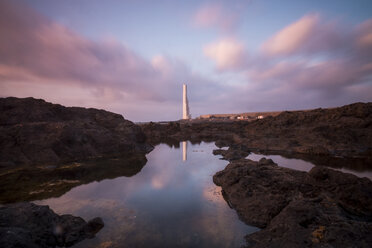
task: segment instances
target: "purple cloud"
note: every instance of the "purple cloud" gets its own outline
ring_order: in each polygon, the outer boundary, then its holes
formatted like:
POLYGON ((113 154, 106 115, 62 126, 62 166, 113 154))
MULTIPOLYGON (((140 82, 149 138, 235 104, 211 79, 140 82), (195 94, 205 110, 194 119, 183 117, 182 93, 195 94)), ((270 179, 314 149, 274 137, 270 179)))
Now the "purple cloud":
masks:
MULTIPOLYGON (((215 61, 218 71, 231 72, 238 72, 246 78, 245 82, 236 87, 235 99, 246 99, 246 102, 252 102, 265 108, 269 106, 276 109, 280 106, 300 105, 312 107, 317 103, 327 106, 331 106, 349 103, 353 101, 372 101, 372 94, 365 94, 372 91, 372 19, 367 21, 355 27, 351 27, 337 22, 326 21, 318 14, 309 14, 280 30, 261 45, 261 49, 257 52, 252 51, 248 52, 242 43, 236 40, 232 44, 236 44, 235 48, 218 46, 219 49, 210 50, 205 55, 215 61), (280 104, 270 104, 266 99, 275 100, 280 104), (307 104, 302 104, 309 96, 307 104)), ((226 38, 220 40, 207 46, 207 47, 222 43, 226 38)), ((247 105, 242 100, 239 105, 247 105)))
POLYGON ((92 41, 65 27, 45 17, 25 6, 2 1, 0 7, 0 85, 1 95, 30 96, 38 97, 68 105, 78 105, 104 108, 121 113, 129 114, 129 118, 150 120, 163 119, 173 119, 179 115, 180 109, 168 106, 175 106, 181 98, 181 83, 188 83, 190 88, 199 88, 192 96, 195 103, 203 99, 208 99, 214 91, 218 90, 217 84, 191 72, 182 61, 159 55, 148 61, 115 40, 92 41))

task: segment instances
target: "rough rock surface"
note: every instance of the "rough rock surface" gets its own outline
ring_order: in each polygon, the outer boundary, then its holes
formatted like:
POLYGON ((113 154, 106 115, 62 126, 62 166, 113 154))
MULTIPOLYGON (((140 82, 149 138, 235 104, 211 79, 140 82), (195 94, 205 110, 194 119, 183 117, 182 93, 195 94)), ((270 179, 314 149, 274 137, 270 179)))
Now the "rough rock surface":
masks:
POLYGON ((61 196, 72 188, 82 184, 87 184, 91 182, 114 178, 122 176, 130 177, 140 172, 147 162, 146 157, 141 154, 136 154, 132 155, 127 155, 121 158, 104 158, 78 163, 71 163, 56 167, 40 166, 38 167, 28 166, 24 168, 11 168, 0 170, 0 204, 22 201, 31 201, 61 196))
POLYGON ((121 115, 102 110, 81 108, 77 107, 66 107, 56 104, 52 104, 40 99, 28 98, 18 98, 11 97, 7 98, 0 98, 0 166, 58 164, 90 158, 94 158, 105 156, 117 155, 129 152, 136 152, 145 153, 150 151, 153 147, 146 143, 146 138, 140 127, 129 121, 124 119, 121 115))
POLYGON ((372 182, 366 178, 359 178, 353 175, 336 171, 323 167, 316 166, 308 173, 280 167, 271 161, 263 158, 258 162, 243 159, 231 162, 224 170, 216 173, 213 178, 215 184, 221 186, 225 197, 232 207, 236 209, 242 220, 249 224, 257 226, 263 229, 246 237, 249 247, 372 247, 372 182))
MULTIPOLYGON (((282 152, 302 154, 333 156, 354 157, 367 157, 372 158, 372 103, 357 103, 333 109, 317 109, 306 111, 286 111, 274 117, 267 117, 263 119, 251 121, 204 121, 200 120, 172 122, 168 124, 150 123, 141 126, 150 143, 154 144, 163 143, 174 144, 182 140, 199 141, 215 141, 217 146, 229 146, 232 144, 240 144, 245 145, 251 150, 282 152)), ((372 164, 371 158, 369 161, 372 164)))
POLYGON ((372 103, 356 103, 337 108, 329 109, 316 109, 308 111, 286 111, 275 117, 266 118, 252 122, 245 128, 244 132, 249 139, 250 147, 255 147, 260 149, 277 150, 281 150, 318 155, 335 155, 348 157, 361 156, 367 156, 372 157, 372 103))
POLYGON ((30 248, 46 248, 60 246, 70 246, 86 238, 93 238, 96 233, 105 225, 101 218, 95 218, 89 221, 88 223, 81 218, 70 215, 57 215, 47 206, 39 206, 32 203, 18 203, 0 207, 0 247, 15 248, 15 247, 30 248))
POLYGON ((232 161, 241 159, 247 157, 250 153, 249 149, 244 145, 230 145, 228 149, 227 150, 221 149, 217 149, 213 150, 213 154, 216 155, 221 155, 224 160, 232 161))

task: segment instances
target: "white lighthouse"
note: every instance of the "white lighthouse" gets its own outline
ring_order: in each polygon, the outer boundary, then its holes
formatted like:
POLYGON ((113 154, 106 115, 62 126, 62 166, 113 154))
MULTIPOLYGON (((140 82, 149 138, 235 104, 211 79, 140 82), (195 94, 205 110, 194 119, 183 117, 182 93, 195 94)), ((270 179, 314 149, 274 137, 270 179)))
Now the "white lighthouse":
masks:
POLYGON ((189 108, 187 94, 187 85, 185 84, 183 84, 183 114, 182 119, 191 119, 191 116, 189 112, 189 108))

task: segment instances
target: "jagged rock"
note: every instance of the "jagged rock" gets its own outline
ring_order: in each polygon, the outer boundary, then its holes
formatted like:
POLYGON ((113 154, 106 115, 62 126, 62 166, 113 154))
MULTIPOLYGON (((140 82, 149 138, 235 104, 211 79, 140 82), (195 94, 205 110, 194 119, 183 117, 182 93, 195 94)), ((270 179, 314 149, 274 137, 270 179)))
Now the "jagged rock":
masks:
POLYGON ((213 150, 213 154, 216 155, 222 155, 222 159, 230 161, 237 160, 247 157, 250 153, 246 146, 242 145, 238 145, 234 144, 236 145, 230 145, 230 146, 227 150, 221 149, 217 149, 213 150))
POLYGON ((263 158, 258 162, 243 159, 231 162, 224 170, 216 173, 213 178, 215 184, 221 186, 226 199, 232 207, 236 209, 242 220, 249 224, 257 226, 263 229, 246 237, 249 247, 372 247, 372 183, 368 178, 359 178, 353 175, 336 171, 323 167, 316 166, 308 173, 277 166, 274 162, 263 158))
POLYGON ((177 141, 188 140, 192 139, 207 142, 214 141, 219 148, 236 144, 244 144, 251 150, 282 152, 313 155, 352 157, 372 157, 372 103, 356 103, 337 108, 323 109, 317 109, 306 111, 285 111, 277 116, 251 121, 242 121, 236 120, 222 121, 216 120, 212 121, 194 120, 186 123, 180 122, 176 129, 174 122, 167 125, 155 123, 141 125, 144 132, 149 139, 149 142, 155 145, 171 139, 177 141))
POLYGON ((104 225, 101 218, 95 218, 87 223, 82 218, 69 215, 57 215, 47 206, 41 206, 31 203, 20 203, 12 204, 0 207, 0 247, 14 248, 17 247, 30 248, 39 247, 46 248, 60 246, 70 246, 87 238, 92 238, 104 225))
POLYGON ((66 107, 56 104, 48 103, 41 99, 27 98, 18 98, 10 97, 8 98, 0 98, 0 166, 59 164, 74 161, 105 156, 119 155, 124 153, 131 152, 146 153, 152 150, 152 146, 146 143, 146 137, 140 127, 129 121, 124 119, 121 115, 108 112, 103 110, 72 107, 66 107))

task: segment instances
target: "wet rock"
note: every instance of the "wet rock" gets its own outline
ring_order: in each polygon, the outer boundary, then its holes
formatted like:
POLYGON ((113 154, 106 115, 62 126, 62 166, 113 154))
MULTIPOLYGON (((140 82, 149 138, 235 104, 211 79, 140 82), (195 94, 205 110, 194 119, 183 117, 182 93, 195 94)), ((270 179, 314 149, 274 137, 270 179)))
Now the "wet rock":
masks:
POLYGON ((0 247, 22 247, 27 248, 42 247, 71 246, 74 244, 87 238, 91 238, 104 226, 103 221, 99 218, 95 218, 87 223, 82 218, 69 215, 57 215, 47 206, 39 206, 35 204, 23 202, 25 203, 12 204, 0 207, 0 247))
POLYGON ((227 150, 221 149, 217 149, 213 150, 213 154, 216 155, 221 155, 222 157, 222 159, 230 161, 237 160, 247 157, 250 153, 246 147, 245 146, 235 145, 231 145, 227 150))
POLYGON ((297 199, 290 202, 278 215, 273 218, 265 229, 247 236, 246 238, 248 247, 371 247, 372 241, 371 235, 372 227, 371 223, 367 221, 358 221, 346 217, 342 211, 333 200, 323 197, 314 199, 297 199))
POLYGON ((215 143, 215 145, 219 148, 228 147, 229 145, 229 143, 227 141, 223 140, 217 140, 215 143))
POLYGON ((33 167, 29 166, 22 168, 17 167, 16 169, 11 168, 0 170, 0 176, 0 203, 11 203, 21 201, 31 201, 44 199, 54 197, 59 197, 74 187, 83 184, 87 184, 91 182, 114 178, 122 176, 130 177, 140 172, 145 165, 147 161, 146 157, 142 154, 125 154, 121 157, 107 158, 103 158, 86 161, 79 163, 71 163, 62 165, 57 167, 47 166, 43 166, 33 167))
POLYGON ((89 221, 88 222, 85 226, 84 231, 89 235, 91 235, 88 237, 94 237, 94 233, 95 234, 103 228, 104 226, 103 220, 99 217, 97 217, 89 221))
POLYGON ((372 247, 372 183, 368 178, 359 178, 353 175, 336 171, 323 167, 315 167, 308 173, 280 167, 271 161, 263 158, 258 162, 247 160, 232 161, 224 170, 216 173, 213 178, 215 184, 221 186, 225 196, 231 206, 236 209, 242 220, 249 224, 257 226, 263 229, 246 237, 249 247, 372 247))
POLYGON ((108 112, 103 110, 74 107, 66 107, 56 104, 52 104, 40 99, 28 98, 18 98, 11 97, 7 98, 0 98, 0 166, 5 167, 9 166, 22 165, 60 164, 68 162, 106 156, 119 155, 123 153, 131 152, 146 153, 150 151, 153 147, 146 143, 146 137, 140 127, 129 121, 124 119, 121 115, 108 112))
POLYGON ((246 145, 238 144, 230 144, 228 149, 217 149, 213 150, 213 154, 216 155, 221 155, 222 157, 222 159, 230 161, 237 160, 247 157, 250 153, 250 152, 247 146, 246 145))

